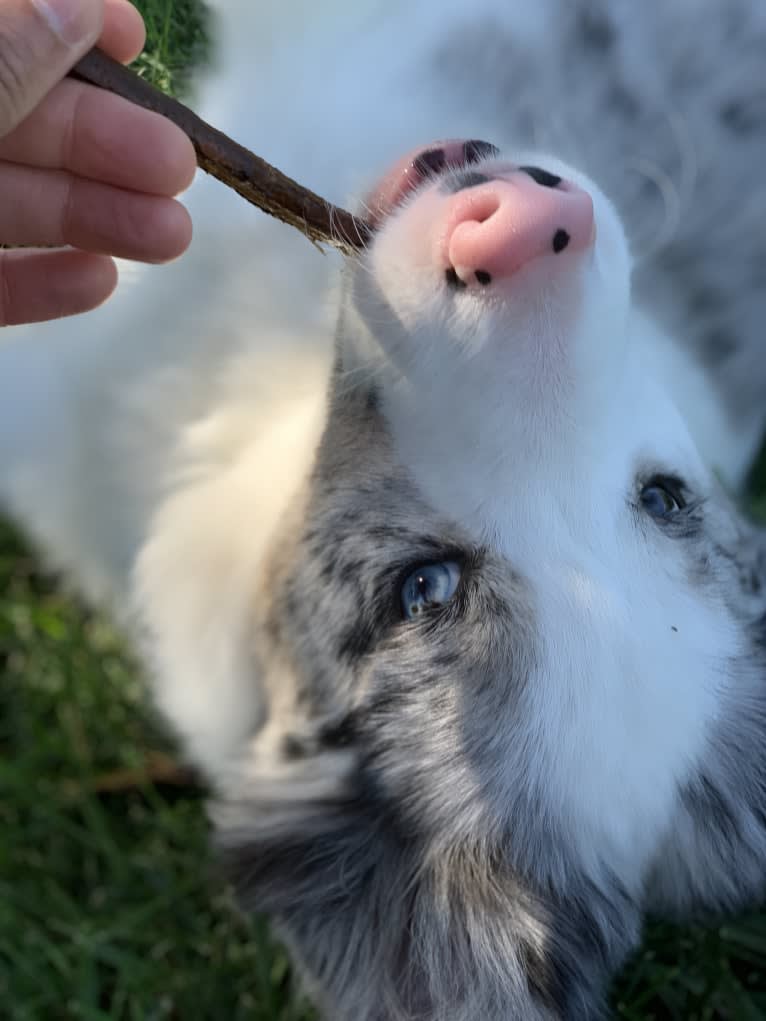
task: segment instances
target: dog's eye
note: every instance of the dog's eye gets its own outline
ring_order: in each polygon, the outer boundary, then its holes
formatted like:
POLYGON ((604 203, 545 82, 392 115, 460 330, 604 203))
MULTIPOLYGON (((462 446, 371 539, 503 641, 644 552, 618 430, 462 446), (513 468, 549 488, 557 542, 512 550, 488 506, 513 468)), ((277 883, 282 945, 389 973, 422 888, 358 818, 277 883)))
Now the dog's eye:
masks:
POLYGON ((431 607, 445 603, 453 596, 457 588, 461 574, 460 565, 452 560, 421 566, 410 574, 402 586, 401 597, 402 611, 405 618, 412 619, 431 607))
POLYGON ((642 488, 640 495, 640 501, 643 508, 655 518, 667 518, 685 507, 681 484, 678 480, 661 477, 653 479, 642 488))

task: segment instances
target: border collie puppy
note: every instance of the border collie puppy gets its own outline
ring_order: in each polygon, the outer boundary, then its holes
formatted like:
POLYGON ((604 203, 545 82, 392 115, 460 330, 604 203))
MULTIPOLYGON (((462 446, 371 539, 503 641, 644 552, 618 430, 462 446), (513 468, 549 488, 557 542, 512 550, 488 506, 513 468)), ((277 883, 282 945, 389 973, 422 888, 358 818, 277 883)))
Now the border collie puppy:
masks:
POLYGON ((0 497, 54 560, 96 601, 112 605, 144 655, 157 703, 211 783, 219 848, 244 906, 270 912, 326 1018, 336 1021, 585 1021, 604 1017, 607 982, 638 942, 646 910, 672 916, 737 908, 762 896, 766 874, 766 543, 733 502, 762 435, 766 408, 765 6, 757 0, 546 0, 347 5, 284 3, 268 14, 247 0, 220 2, 219 67, 200 88, 203 115, 331 200, 356 202, 375 227, 369 246, 344 268, 207 179, 188 196, 198 233, 190 254, 169 268, 138 271, 106 308, 81 319, 9 333, 0 354, 0 497))

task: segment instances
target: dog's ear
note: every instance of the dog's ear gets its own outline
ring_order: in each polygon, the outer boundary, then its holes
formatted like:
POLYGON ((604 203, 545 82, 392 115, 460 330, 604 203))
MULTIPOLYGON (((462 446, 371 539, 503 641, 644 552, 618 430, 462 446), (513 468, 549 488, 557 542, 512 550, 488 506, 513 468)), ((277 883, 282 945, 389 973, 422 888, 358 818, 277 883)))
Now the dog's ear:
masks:
POLYGON ((273 765, 263 774, 248 773, 238 795, 220 798, 211 809, 221 859, 244 909, 267 912, 292 925, 330 907, 344 909, 360 902, 369 873, 385 857, 389 842, 382 837, 386 826, 373 797, 365 798, 350 775, 353 768, 353 752, 323 752, 296 762, 273 765))
MULTIPOLYGON (((396 990, 387 988, 390 981, 389 944, 392 933, 406 934, 406 888, 413 880, 407 844, 392 832, 376 793, 360 784, 355 753, 349 749, 307 751, 307 741, 292 734, 282 739, 277 756, 268 761, 260 748, 257 761, 244 764, 240 783, 230 785, 228 797, 219 799, 211 809, 220 861, 243 910, 266 913, 291 949, 307 991, 332 1019, 393 1020, 404 1016, 396 1005, 396 990), (389 885, 383 904, 379 903, 381 888, 389 885)), ((405 951, 400 953, 403 975, 405 951)))
MULTIPOLYGON (((307 988, 333 1021, 500 1021, 510 1017, 538 1021, 571 1017, 591 1021, 600 1018, 606 980, 638 937, 639 915, 635 906, 620 890, 601 891, 583 879, 566 897, 534 889, 511 868, 509 848, 431 846, 428 837, 403 821, 351 746, 317 752, 243 773, 238 795, 219 801, 213 812, 220 856, 243 909, 270 914, 301 968, 307 988)), ((296 752, 288 738, 284 750, 296 752)))

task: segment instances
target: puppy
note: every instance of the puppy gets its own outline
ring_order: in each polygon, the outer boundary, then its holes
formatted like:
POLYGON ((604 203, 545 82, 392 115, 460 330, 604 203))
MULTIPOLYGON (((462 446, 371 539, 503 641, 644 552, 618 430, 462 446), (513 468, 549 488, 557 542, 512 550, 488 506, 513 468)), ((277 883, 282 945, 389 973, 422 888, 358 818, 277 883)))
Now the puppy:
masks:
POLYGON ((92 599, 112 604, 144 655, 157 703, 213 785, 217 844, 244 906, 270 912, 325 1016, 340 1021, 486 1021, 603 1018, 608 980, 638 942, 646 909, 672 916, 738 907, 762 896, 766 866, 765 540, 733 503, 763 433, 766 366, 762 348, 764 232, 762 61, 766 12, 755 0, 632 4, 618 0, 446 3, 351 11, 288 6, 267 17, 242 0, 220 9, 220 69, 202 87, 205 116, 334 201, 352 196, 376 229, 368 246, 344 271, 207 180, 190 193, 198 240, 176 266, 138 273, 107 308, 84 319, 23 332, 0 352, 1 499, 92 599))

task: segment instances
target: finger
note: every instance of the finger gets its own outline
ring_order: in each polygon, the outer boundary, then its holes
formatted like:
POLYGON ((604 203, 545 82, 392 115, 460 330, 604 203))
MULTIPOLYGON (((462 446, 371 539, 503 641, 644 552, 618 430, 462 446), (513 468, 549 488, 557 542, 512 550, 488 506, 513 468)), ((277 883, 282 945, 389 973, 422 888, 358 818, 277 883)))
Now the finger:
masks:
POLYGON ((2 0, 0 7, 0 136, 4 135, 25 117, 66 73, 76 60, 91 48, 101 34, 103 22, 103 0, 2 0))
POLYGON ((0 326, 42 321, 77 314, 95 308, 108 298, 117 284, 117 270, 115 264, 107 257, 69 250, 42 251, 26 250, 0 250, 0 326))
POLYGON ((132 61, 143 49, 146 38, 144 22, 136 8, 126 0, 105 0, 103 30, 98 42, 99 47, 115 59, 124 63, 132 61))
POLYGON ((135 193, 79 178, 62 171, 32 169, 11 164, 0 164, 0 242, 19 245, 49 245, 66 244, 89 251, 149 262, 165 262, 180 255, 191 241, 191 220, 183 206, 171 199, 135 193))
POLYGON ((75 174, 138 191, 161 195, 174 195, 188 187, 196 171, 196 160, 192 144, 180 128, 156 114, 146 111, 115 95, 72 80, 65 80, 59 84, 21 124, 0 142, 0 159, 27 165, 71 170, 75 174))

